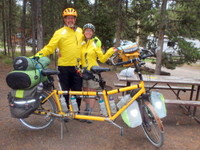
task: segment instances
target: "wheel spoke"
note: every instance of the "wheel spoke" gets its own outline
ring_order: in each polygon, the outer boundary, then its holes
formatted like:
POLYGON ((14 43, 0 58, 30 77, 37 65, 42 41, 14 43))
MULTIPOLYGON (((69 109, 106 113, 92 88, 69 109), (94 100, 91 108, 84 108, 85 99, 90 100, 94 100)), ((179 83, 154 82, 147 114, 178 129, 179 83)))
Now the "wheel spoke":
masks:
POLYGON ((143 122, 142 126, 145 133, 145 134, 151 143, 157 147, 158 147, 162 146, 164 139, 164 130, 163 125, 160 119, 154 110, 153 106, 148 102, 146 100, 143 106, 141 106, 141 107, 143 118, 143 122))
MULTIPOLYGON (((54 101, 53 98, 49 98, 45 103, 41 103, 40 107, 32 114, 27 118, 20 119, 20 120, 22 123, 22 124, 31 129, 37 129, 35 130, 43 129, 51 125, 53 122, 55 118, 52 117, 48 115, 48 112, 56 112, 56 106, 54 101)), ((43 93, 43 96, 47 97, 45 96, 49 95, 47 93, 43 93)))

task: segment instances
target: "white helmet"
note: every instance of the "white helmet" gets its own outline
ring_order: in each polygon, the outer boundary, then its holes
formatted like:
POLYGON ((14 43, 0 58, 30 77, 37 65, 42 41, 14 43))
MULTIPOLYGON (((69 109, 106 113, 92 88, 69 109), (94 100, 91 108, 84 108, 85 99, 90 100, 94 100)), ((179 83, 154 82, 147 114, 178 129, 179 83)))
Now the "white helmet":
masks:
POLYGON ((95 26, 93 24, 89 23, 85 24, 83 27, 83 31, 88 28, 93 30, 94 33, 95 31, 95 26))

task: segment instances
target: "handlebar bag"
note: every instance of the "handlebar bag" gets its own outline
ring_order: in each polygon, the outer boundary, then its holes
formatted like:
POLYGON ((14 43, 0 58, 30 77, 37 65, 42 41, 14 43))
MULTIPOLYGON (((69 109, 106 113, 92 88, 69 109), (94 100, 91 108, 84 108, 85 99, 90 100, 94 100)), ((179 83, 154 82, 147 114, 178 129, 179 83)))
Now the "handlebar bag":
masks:
POLYGON ((34 70, 29 70, 25 71, 19 70, 12 71, 7 75, 6 80, 8 86, 13 89, 28 89, 33 87, 39 83, 39 82, 43 82, 47 80, 47 77, 42 75, 41 73, 41 69, 36 69, 34 70))
POLYGON ((119 47, 116 48, 119 50, 121 50, 125 53, 133 53, 137 51, 138 51, 139 47, 137 43, 132 43, 124 45, 123 45, 119 47))
POLYGON ((8 95, 8 99, 9 103, 11 116, 15 118, 26 118, 38 108, 41 100, 41 94, 37 93, 37 86, 36 86, 32 88, 27 90, 11 90, 8 95))
MULTIPOLYGON (((122 60, 119 62, 124 62, 130 60, 131 59, 138 58, 140 54, 139 51, 135 51, 132 53, 124 53, 124 51, 118 51, 118 56, 119 60, 122 60)), ((127 64, 123 65, 124 67, 128 67, 133 65, 133 63, 129 63, 131 64, 127 64)))

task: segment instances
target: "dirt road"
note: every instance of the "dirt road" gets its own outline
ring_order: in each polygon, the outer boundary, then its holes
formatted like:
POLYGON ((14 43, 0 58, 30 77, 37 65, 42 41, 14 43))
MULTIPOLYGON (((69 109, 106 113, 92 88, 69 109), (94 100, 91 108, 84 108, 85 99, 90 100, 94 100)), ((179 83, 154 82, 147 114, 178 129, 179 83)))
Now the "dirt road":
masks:
MULTIPOLYGON (((64 137, 61 141, 60 136, 60 121, 56 120, 54 124, 50 127, 46 129, 37 131, 28 129, 21 125, 21 123, 16 119, 10 117, 10 114, 7 99, 7 94, 9 90, 5 82, 6 73, 10 70, 9 66, 4 65, 0 64, 0 83, 0 111, 1 109, 0 118, 0 150, 56 150, 93 150, 91 149, 100 150, 156 150, 156 148, 149 143, 140 127, 132 129, 127 127, 119 117, 115 122, 123 127, 124 127, 124 136, 120 136, 120 132, 118 128, 108 123, 104 122, 93 122, 92 124, 82 123, 78 121, 73 120, 66 124, 68 129, 64 133, 64 137)), ((165 127, 165 141, 164 145, 159 150, 200 150, 200 124, 199 124, 191 118, 183 114, 183 111, 177 106, 168 105, 167 108, 168 113, 167 117, 163 119, 163 123, 165 127)), ((113 83, 116 79, 115 72, 110 72, 103 75, 107 81, 108 85, 113 85, 113 83)), ((168 96, 168 98, 173 98, 173 94, 163 90, 163 94, 168 96)), ((199 73, 199 68, 191 71, 197 70, 197 73, 199 73)), ((188 93, 184 93, 186 97, 188 93)))
MULTIPOLYGON (((164 68, 162 68, 162 71, 169 72, 171 75, 176 76, 191 77, 200 77, 200 61, 197 62, 197 63, 190 65, 185 65, 178 67, 175 68, 177 69, 172 70, 164 68)), ((155 64, 150 63, 146 63, 146 66, 150 68, 155 69, 155 64)))

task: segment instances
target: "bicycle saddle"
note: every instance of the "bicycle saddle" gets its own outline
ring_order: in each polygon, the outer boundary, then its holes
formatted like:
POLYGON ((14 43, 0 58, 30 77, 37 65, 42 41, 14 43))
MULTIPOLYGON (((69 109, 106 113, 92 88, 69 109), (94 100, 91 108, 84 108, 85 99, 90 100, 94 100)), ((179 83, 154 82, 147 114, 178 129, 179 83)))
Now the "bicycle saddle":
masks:
POLYGON ((60 72, 56 70, 54 70, 47 68, 49 69, 44 69, 41 71, 42 75, 46 76, 59 74, 60 72))
POLYGON ((93 66, 91 69, 92 72, 97 74, 103 72, 110 71, 110 68, 105 68, 97 66, 93 66))

